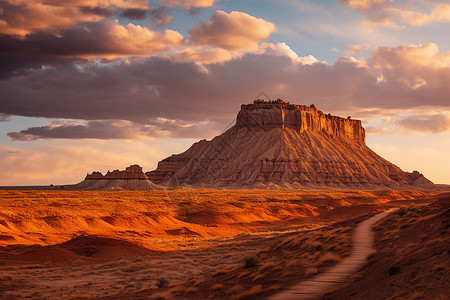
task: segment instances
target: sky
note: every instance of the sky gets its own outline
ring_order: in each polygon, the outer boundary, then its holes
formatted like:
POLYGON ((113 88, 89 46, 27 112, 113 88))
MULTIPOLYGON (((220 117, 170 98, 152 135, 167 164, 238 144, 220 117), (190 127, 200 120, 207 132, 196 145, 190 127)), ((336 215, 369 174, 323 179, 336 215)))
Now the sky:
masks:
POLYGON ((421 0, 163 0, 156 1, 138 0, 0 0, 0 185, 39 185, 75 183, 83 180, 87 172, 121 169, 136 163, 148 171, 155 169, 159 160, 184 151, 195 141, 212 138, 233 125, 241 104, 252 102, 262 91, 273 99, 280 98, 295 104, 312 105, 327 113, 363 120, 367 145, 384 158, 410 172, 417 170, 436 183, 450 183, 450 37, 450 3, 446 0, 429 1, 421 0))

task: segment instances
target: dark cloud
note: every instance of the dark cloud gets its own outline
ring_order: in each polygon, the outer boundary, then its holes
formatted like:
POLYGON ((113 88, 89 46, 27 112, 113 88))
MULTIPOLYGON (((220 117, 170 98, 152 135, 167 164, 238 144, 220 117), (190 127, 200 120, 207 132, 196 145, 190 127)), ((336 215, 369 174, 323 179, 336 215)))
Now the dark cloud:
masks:
POLYGON ((89 14, 97 15, 103 17, 108 18, 112 16, 116 13, 116 9, 111 7, 107 7, 97 6, 93 7, 89 6, 81 6, 79 8, 82 13, 89 14))
POLYGON ((435 56, 437 62, 443 55, 428 51, 430 47, 417 48, 400 48, 376 49, 368 65, 350 58, 342 58, 332 65, 324 63, 303 64, 285 55, 249 54, 219 64, 199 65, 193 62, 176 62, 169 58, 153 57, 146 59, 119 61, 111 63, 88 62, 38 69, 26 75, 0 81, 0 112, 13 115, 54 118, 96 120, 117 119, 152 125, 152 120, 162 118, 195 124, 199 124, 207 118, 221 124, 227 123, 234 118, 242 103, 248 103, 262 90, 277 98, 282 98, 294 103, 305 104, 315 103, 319 109, 333 113, 358 117, 358 111, 385 114, 418 107, 431 107, 449 109, 450 87, 445 83, 450 81, 450 68, 441 63, 426 67, 412 63, 420 52, 420 60, 425 60, 428 55, 435 56))
POLYGON ((129 9, 123 9, 120 13, 119 15, 122 17, 125 17, 131 20, 141 21, 147 18, 148 10, 146 9, 131 8, 129 9))
POLYGON ((183 121, 173 120, 157 119, 151 121, 144 125, 122 120, 99 120, 82 123, 69 123, 55 124, 44 126, 28 128, 19 132, 10 132, 7 134, 12 140, 21 141, 32 141, 40 139, 103 139, 107 140, 114 139, 139 139, 162 138, 187 138, 212 136, 220 130, 220 124, 209 122, 205 124, 189 124, 183 121))
POLYGON ((164 6, 160 6, 149 10, 148 14, 152 22, 153 22, 159 27, 163 27, 167 26, 171 24, 173 20, 173 18, 170 14, 171 8, 164 6))

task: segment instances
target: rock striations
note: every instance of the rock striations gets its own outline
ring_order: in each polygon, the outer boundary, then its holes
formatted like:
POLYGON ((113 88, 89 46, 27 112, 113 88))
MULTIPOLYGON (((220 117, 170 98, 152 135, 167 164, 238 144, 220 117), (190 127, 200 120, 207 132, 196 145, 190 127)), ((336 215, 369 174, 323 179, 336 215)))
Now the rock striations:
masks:
POLYGON ((94 172, 91 174, 87 174, 85 180, 73 186, 74 189, 87 190, 117 190, 121 189, 132 190, 148 190, 163 189, 163 188, 149 181, 147 176, 143 173, 142 168, 138 165, 133 165, 128 167, 123 171, 115 170, 111 172, 109 170, 106 175, 103 175, 99 172, 94 172))
POLYGON ((159 162, 157 169, 146 174, 152 182, 170 187, 183 186, 221 188, 343 188, 367 189, 386 188, 431 188, 435 185, 418 172, 408 173, 382 158, 365 145, 365 133, 361 121, 325 114, 311 105, 310 107, 290 104, 280 100, 266 102, 257 99, 253 104, 242 105, 235 125, 225 132, 209 141, 202 140, 194 144, 184 153, 173 155, 159 162))

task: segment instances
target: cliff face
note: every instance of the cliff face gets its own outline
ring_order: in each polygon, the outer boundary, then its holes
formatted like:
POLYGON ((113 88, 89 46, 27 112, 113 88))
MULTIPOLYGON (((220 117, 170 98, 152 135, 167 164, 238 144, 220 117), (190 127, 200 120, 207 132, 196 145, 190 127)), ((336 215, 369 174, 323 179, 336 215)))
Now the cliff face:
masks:
POLYGON ((261 102, 253 104, 242 105, 237 117, 236 126, 250 129, 254 131, 262 130, 267 131, 275 128, 284 129, 291 129, 299 133, 308 132, 324 132, 337 137, 343 137, 351 139, 360 144, 365 144, 365 131, 361 124, 360 120, 345 119, 337 116, 333 116, 325 114, 314 107, 310 107, 283 103, 276 103, 261 102))
POLYGON ((303 187, 320 188, 328 187, 335 188, 356 188, 361 189, 415 187, 430 187, 434 185, 418 172, 412 173, 404 172, 399 168, 380 157, 365 145, 365 132, 361 125, 361 121, 348 119, 327 115, 312 107, 294 105, 282 102, 258 102, 242 106, 234 126, 222 134, 209 141, 203 140, 192 145, 186 152, 166 158, 159 163, 157 169, 146 174, 152 182, 168 186, 217 187, 242 188, 299 188, 303 187))

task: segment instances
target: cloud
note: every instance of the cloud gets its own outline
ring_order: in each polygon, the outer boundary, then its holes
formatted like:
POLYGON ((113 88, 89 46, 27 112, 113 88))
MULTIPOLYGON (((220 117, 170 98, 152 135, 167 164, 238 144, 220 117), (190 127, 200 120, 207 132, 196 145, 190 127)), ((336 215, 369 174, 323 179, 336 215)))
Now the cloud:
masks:
POLYGON ((443 113, 435 113, 437 114, 425 115, 414 115, 402 118, 395 123, 402 128, 415 132, 428 133, 441 133, 445 132, 450 131, 450 115, 443 113))
POLYGON ((204 121, 196 124, 177 120, 170 120, 162 118, 158 118, 147 122, 149 124, 139 124, 124 120, 100 120, 84 122, 74 122, 60 123, 37 127, 31 127, 19 132, 10 132, 7 134, 12 140, 19 141, 35 141, 39 139, 94 139, 109 140, 114 139, 137 140, 146 140, 156 138, 191 138, 201 136, 214 136, 220 128, 217 124, 209 121, 204 121))
POLYGON ((56 29, 64 29, 71 28, 80 22, 94 22, 103 19, 103 16, 97 14, 93 11, 83 10, 77 7, 69 6, 57 6, 47 5, 38 1, 0 1, 0 33, 24 36, 28 34, 40 31, 48 31, 54 33, 56 29))
POLYGON ((167 58, 175 61, 184 62, 193 62, 201 64, 221 63, 232 59, 241 55, 238 52, 230 51, 222 48, 214 47, 191 46, 180 49, 173 54, 167 55, 167 58))
POLYGON ((245 50, 249 51, 258 49, 258 43, 268 38, 275 29, 275 25, 262 19, 251 16, 245 13, 234 11, 228 13, 219 10, 212 14, 209 20, 204 22, 198 22, 189 32, 189 37, 191 41, 199 45, 204 45, 215 46, 230 50, 245 50))
POLYGON ((437 3, 422 1, 407 1, 406 3, 396 2, 393 0, 340 0, 340 3, 353 8, 367 17, 370 22, 383 24, 385 26, 399 29, 404 28, 404 24, 415 26, 422 26, 434 23, 450 22, 450 4, 442 2, 437 3))
POLYGON ((340 0, 341 3, 346 5, 352 7, 361 12, 367 12, 372 10, 381 8, 393 3, 395 1, 391 0, 340 0))
POLYGON ((109 59, 132 56, 151 56, 181 45, 184 37, 176 31, 168 30, 161 32, 155 31, 148 28, 133 24, 123 25, 115 21, 105 20, 97 23, 87 23, 82 26, 64 30, 60 36, 45 33, 31 34, 24 38, 6 35, 0 35, 0 61, 4 67, 0 72, 0 77, 10 76, 22 70, 28 70, 47 64, 67 64, 81 59, 104 58, 109 59))
MULTIPOLYGON (((370 118, 394 112, 425 107, 446 110, 450 108, 450 74, 449 53, 441 53, 435 44, 405 46, 392 48, 386 47, 376 47, 367 61, 346 57, 339 58, 334 64, 319 62, 313 57, 299 57, 284 44, 262 44, 258 52, 242 54, 220 63, 198 64, 193 61, 200 52, 184 53, 184 60, 171 57, 156 57, 103 63, 98 61, 86 62, 36 69, 24 75, 0 81, 0 113, 23 116, 87 120, 124 120, 142 124, 157 126, 153 123, 156 118, 175 120, 181 124, 196 124, 200 127, 209 125, 201 122, 212 121, 223 126, 233 120, 242 103, 249 102, 262 90, 274 97, 301 104, 315 103, 322 110, 345 115, 351 114, 354 118, 372 111, 370 118)), ((211 48, 211 60, 215 60, 223 54, 211 48)), ((175 127, 172 131, 183 130, 175 127)), ((58 129, 76 129, 71 127, 58 129)))
POLYGON ((209 7, 213 6, 215 2, 218 2, 218 0, 164 0, 163 4, 167 6, 173 6, 178 5, 183 6, 187 8, 198 8, 209 7))
POLYGON ((147 16, 148 12, 148 10, 146 9, 135 8, 131 8, 129 9, 125 9, 120 12, 120 16, 123 17, 133 20, 140 21, 145 20, 147 16))
POLYGON ((348 55, 357 55, 355 56, 361 55, 363 54, 363 50, 366 50, 371 48, 371 46, 367 44, 359 44, 355 45, 349 45, 345 47, 345 54, 348 55))
POLYGON ((392 48, 388 47, 375 47, 369 60, 372 69, 377 75, 380 81, 389 82, 393 87, 397 87, 398 91, 413 91, 417 90, 417 96, 423 95, 424 101, 435 101, 436 99, 425 98, 427 97, 444 99, 450 96, 449 90, 446 86, 446 81, 450 79, 450 52, 440 54, 436 44, 430 43, 431 44, 401 46, 392 48), (433 97, 433 91, 437 92, 433 97))
POLYGON ((171 24, 173 20, 173 15, 172 17, 169 13, 169 9, 165 6, 160 6, 150 10, 149 13, 150 19, 159 27, 163 27, 167 26, 171 24))
POLYGON ((0 0, 0 33, 24 36, 34 33, 45 32, 58 35, 60 30, 76 27, 79 23, 93 22, 97 22, 115 15, 135 20, 144 20, 150 8, 148 1, 144 0, 124 1, 126 0, 100 0, 96 1, 84 0, 62 1, 38 0, 34 1, 18 0, 0 0))
POLYGON ((387 10, 390 15, 404 22, 408 23, 413 26, 422 26, 427 25, 433 23, 441 23, 450 22, 450 4, 442 3, 436 3, 432 8, 430 13, 425 13, 418 11, 409 10, 405 10, 397 8, 391 8, 387 10))

